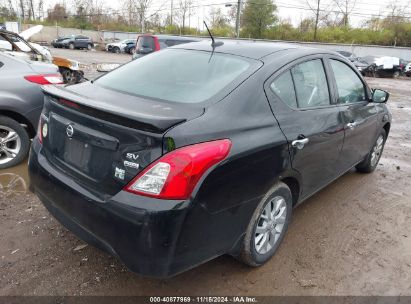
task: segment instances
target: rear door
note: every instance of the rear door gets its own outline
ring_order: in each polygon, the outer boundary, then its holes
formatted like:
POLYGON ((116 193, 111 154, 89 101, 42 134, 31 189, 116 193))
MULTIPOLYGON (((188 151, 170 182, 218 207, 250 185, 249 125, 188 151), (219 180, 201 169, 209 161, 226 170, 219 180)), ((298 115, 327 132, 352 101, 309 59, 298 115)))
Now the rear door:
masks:
POLYGON ((302 197, 308 196, 338 176, 338 161, 344 138, 343 125, 339 111, 339 107, 333 102, 333 90, 330 90, 329 82, 330 76, 326 69, 323 58, 316 56, 304 58, 285 67, 274 75, 264 86, 275 116, 288 141, 292 167, 300 173, 302 178, 302 197))
POLYGON ((378 111, 375 105, 369 101, 370 92, 367 86, 354 68, 338 58, 329 58, 329 64, 332 71, 336 89, 338 93, 336 97, 341 112, 344 125, 345 135, 344 145, 341 156, 340 165, 340 170, 347 170, 363 159, 369 152, 376 138, 378 130, 378 111))

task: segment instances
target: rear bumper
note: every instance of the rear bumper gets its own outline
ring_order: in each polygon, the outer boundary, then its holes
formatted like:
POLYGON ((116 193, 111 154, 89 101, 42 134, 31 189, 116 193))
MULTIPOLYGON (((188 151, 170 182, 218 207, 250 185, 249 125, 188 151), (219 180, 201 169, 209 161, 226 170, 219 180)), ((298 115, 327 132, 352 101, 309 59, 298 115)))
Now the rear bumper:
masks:
POLYGON ((40 145, 35 138, 32 148, 29 161, 30 189, 37 194, 44 205, 53 216, 66 227, 83 240, 118 257, 130 270, 146 276, 159 277, 168 277, 193 266, 187 262, 194 259, 186 257, 196 253, 178 250, 184 254, 176 255, 177 245, 182 225, 186 217, 188 203, 184 201, 164 201, 141 197, 137 200, 135 195, 122 191, 108 200, 101 200, 75 182, 52 167, 39 151, 40 145))

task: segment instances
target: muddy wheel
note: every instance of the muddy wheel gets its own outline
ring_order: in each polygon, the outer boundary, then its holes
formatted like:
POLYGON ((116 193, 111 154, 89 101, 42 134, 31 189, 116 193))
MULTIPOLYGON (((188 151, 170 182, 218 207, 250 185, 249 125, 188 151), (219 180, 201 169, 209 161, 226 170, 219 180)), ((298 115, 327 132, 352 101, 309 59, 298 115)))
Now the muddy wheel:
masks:
POLYGON ((114 53, 119 54, 121 52, 119 47, 114 47, 113 50, 114 53))
POLYGON ((243 242, 242 251, 238 259, 248 265, 255 267, 259 266, 265 263, 274 255, 285 235, 291 218, 292 210, 292 195, 288 186, 280 182, 270 189, 261 201, 255 211, 248 226, 245 237, 243 242))
POLYGON ((400 77, 400 72, 398 71, 394 71, 393 76, 393 78, 397 78, 400 77))
POLYGON ((69 49, 74 50, 75 48, 74 44, 72 43, 69 44, 69 49))
POLYGON ((87 47, 88 50, 91 50, 92 48, 92 44, 88 44, 87 47))
POLYGON ((364 160, 359 164, 356 167, 357 171, 365 173, 369 173, 373 172, 376 168, 383 152, 384 147, 386 139, 386 133, 384 129, 383 129, 379 135, 376 141, 371 150, 364 160))
POLYGON ((30 140, 26 130, 16 121, 10 118, 4 116, 0 116, 0 169, 8 168, 18 164, 25 159, 28 153, 30 145, 30 140))

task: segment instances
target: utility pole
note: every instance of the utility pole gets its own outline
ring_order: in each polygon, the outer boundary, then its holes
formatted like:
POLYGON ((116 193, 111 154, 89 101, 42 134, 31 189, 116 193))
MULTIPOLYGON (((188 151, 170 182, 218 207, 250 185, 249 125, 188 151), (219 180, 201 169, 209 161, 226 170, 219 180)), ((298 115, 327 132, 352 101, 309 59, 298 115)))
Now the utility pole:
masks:
POLYGON ((240 34, 240 21, 241 5, 241 0, 238 0, 237 8, 236 25, 236 38, 239 38, 240 34))
POLYGON ((318 22, 319 18, 320 4, 320 0, 317 0, 317 4, 316 17, 315 25, 314 34, 314 41, 316 41, 317 36, 318 22))

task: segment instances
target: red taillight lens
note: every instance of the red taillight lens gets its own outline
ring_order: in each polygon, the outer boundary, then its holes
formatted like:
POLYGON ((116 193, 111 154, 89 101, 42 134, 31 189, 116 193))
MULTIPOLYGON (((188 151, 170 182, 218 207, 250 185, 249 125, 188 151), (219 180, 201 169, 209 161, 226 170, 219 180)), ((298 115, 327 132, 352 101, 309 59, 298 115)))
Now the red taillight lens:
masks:
POLYGON ((209 168, 225 159, 230 151, 231 145, 231 141, 227 139, 212 141, 188 146, 177 149, 165 155, 150 165, 132 180, 125 188, 126 191, 137 194, 147 196, 164 199, 187 199, 202 176, 209 168))
POLYGON ((41 85, 58 84, 63 84, 63 79, 61 75, 59 74, 49 74, 45 75, 29 75, 24 77, 27 81, 41 85))

